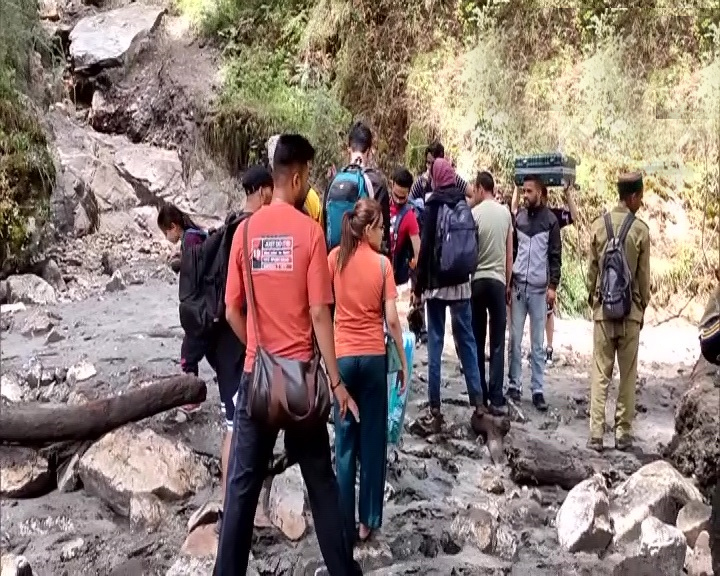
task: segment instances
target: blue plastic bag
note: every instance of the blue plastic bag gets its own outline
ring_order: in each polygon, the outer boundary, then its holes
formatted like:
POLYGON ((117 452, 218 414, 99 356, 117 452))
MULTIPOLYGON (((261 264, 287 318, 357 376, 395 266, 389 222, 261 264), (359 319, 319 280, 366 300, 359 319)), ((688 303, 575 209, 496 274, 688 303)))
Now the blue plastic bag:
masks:
POLYGON ((406 381, 405 390, 401 395, 398 383, 398 373, 396 372, 387 375, 388 393, 388 410, 387 433, 387 441, 389 445, 398 445, 403 433, 405 413, 407 404, 412 374, 413 360, 416 340, 414 333, 406 330, 403 334, 403 345, 408 367, 409 373, 405 375, 406 381))

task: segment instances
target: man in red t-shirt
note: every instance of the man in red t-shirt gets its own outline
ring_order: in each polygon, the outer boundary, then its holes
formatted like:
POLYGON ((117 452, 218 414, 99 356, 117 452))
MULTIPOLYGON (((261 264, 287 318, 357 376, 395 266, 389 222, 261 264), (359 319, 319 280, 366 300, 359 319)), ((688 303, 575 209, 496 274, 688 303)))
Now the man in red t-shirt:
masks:
POLYGON ((415 267, 420 247, 420 228, 415 207, 409 197, 413 181, 411 173, 406 168, 397 168, 393 174, 390 213, 390 245, 395 281, 397 285, 405 284, 410 278, 411 272, 415 267))
MULTIPOLYGON (((246 574, 256 508, 278 433, 251 419, 246 409, 248 387, 260 336, 262 349, 286 359, 309 361, 313 355, 313 335, 325 363, 338 411, 344 416, 347 409, 358 419, 358 409, 340 379, 335 350, 333 328, 329 307, 333 301, 324 236, 320 225, 294 206, 302 206, 309 190, 309 165, 314 157, 314 149, 303 136, 282 134, 276 145, 273 170, 274 187, 273 200, 239 225, 234 235, 229 262, 225 299, 227 320, 240 340, 247 343, 245 370, 238 390, 222 524, 214 575, 219 576, 246 574), (244 310, 250 281, 251 273, 257 327, 251 309, 253 301, 247 302, 248 312, 244 310), (244 260, 244 237, 247 226, 250 266, 244 260)), ((285 431, 284 440, 289 459, 298 463, 307 488, 318 542, 329 574, 363 574, 353 559, 352 546, 354 536, 345 533, 337 482, 332 466, 326 422, 318 422, 314 427, 285 431)))

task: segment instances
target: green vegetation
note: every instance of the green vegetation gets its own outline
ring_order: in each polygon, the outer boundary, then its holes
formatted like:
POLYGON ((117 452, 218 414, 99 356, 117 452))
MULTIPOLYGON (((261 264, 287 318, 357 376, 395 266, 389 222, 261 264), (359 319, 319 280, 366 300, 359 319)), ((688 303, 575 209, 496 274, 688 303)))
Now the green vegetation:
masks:
POLYGON ((0 28, 0 275, 23 268, 32 262, 35 233, 41 229, 48 216, 49 200, 54 180, 54 166, 47 147, 47 142, 33 107, 23 93, 29 87, 30 59, 38 44, 38 39, 36 3, 26 0, 16 2, 4 2, 0 12, 3 24, 0 28))
POLYGON ((567 0, 457 0, 414 3, 403 0, 178 0, 180 9, 192 17, 204 33, 219 40, 227 56, 225 90, 207 130, 214 147, 234 163, 250 160, 269 134, 280 129, 299 129, 310 136, 320 151, 318 173, 343 150, 342 136, 351 118, 367 119, 379 134, 378 157, 386 167, 400 160, 415 170, 423 166, 422 151, 428 141, 439 137, 456 160, 461 173, 469 177, 480 167, 492 169, 504 187, 510 188, 512 159, 517 154, 559 149, 581 159, 578 176, 582 217, 576 229, 564 233, 565 263, 561 299, 566 312, 581 313, 586 297, 582 279, 587 253, 587 228, 594 217, 615 200, 614 181, 619 170, 640 168, 647 173, 647 208, 641 216, 650 222, 653 233, 654 306, 663 307, 680 292, 704 291, 713 280, 710 269, 718 265, 718 250, 712 248, 719 231, 720 109, 720 4, 715 0, 567 0))

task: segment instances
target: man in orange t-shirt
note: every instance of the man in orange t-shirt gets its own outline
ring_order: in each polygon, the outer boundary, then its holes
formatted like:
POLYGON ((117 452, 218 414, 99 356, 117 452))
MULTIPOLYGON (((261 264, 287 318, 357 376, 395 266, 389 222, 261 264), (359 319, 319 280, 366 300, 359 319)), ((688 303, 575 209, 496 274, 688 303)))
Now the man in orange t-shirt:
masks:
MULTIPOLYGON (((252 420, 246 411, 247 389, 257 349, 256 329, 260 336, 262 347, 270 353, 289 359, 309 361, 313 354, 313 332, 325 363, 337 404, 343 415, 347 409, 357 416, 357 408, 340 379, 335 352, 333 330, 329 307, 333 300, 324 237, 320 225, 294 207, 303 203, 308 191, 309 166, 314 157, 314 149, 304 137, 297 135, 281 135, 276 146, 273 170, 274 186, 273 201, 237 227, 231 250, 225 298, 227 320, 240 340, 247 343, 245 370, 239 387, 236 405, 230 463, 215 571, 216 576, 246 574, 253 530, 253 522, 259 496, 278 433, 252 420), (254 327, 253 314, 244 310, 249 279, 243 256, 244 232, 248 226, 249 250, 258 326, 254 327)), ((332 467, 328 433, 325 422, 321 422, 313 429, 304 429, 302 434, 288 429, 284 437, 289 459, 298 462, 308 490, 318 542, 330 575, 363 574, 352 556, 352 540, 343 528, 337 481, 332 467)))

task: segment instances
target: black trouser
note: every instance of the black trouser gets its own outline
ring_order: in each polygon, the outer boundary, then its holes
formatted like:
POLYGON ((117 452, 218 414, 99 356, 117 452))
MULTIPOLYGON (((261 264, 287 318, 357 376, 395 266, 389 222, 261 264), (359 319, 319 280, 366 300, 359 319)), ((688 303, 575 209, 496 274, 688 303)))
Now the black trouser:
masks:
MULTIPOLYGON (((249 376, 246 372, 241 381, 235 415, 223 516, 214 576, 238 576, 246 573, 251 545, 256 507, 278 433, 277 429, 268 429, 251 420, 245 409, 249 376)), ((338 486, 331 462, 328 432, 324 422, 320 422, 315 429, 287 430, 284 436, 286 450, 291 461, 298 461, 307 490, 318 542, 328 571, 331 576, 352 576, 363 573, 358 564, 353 560, 352 541, 345 532, 340 506, 338 486)))
POLYGON ((484 278, 472 281, 472 303, 473 329, 477 347, 478 361, 483 398, 488 399, 492 405, 499 407, 505 404, 503 392, 505 341, 505 335, 507 318, 506 299, 506 288, 504 283, 495 279, 484 278), (484 352, 487 333, 488 317, 489 317, 490 358, 489 363, 489 382, 486 378, 484 352))

